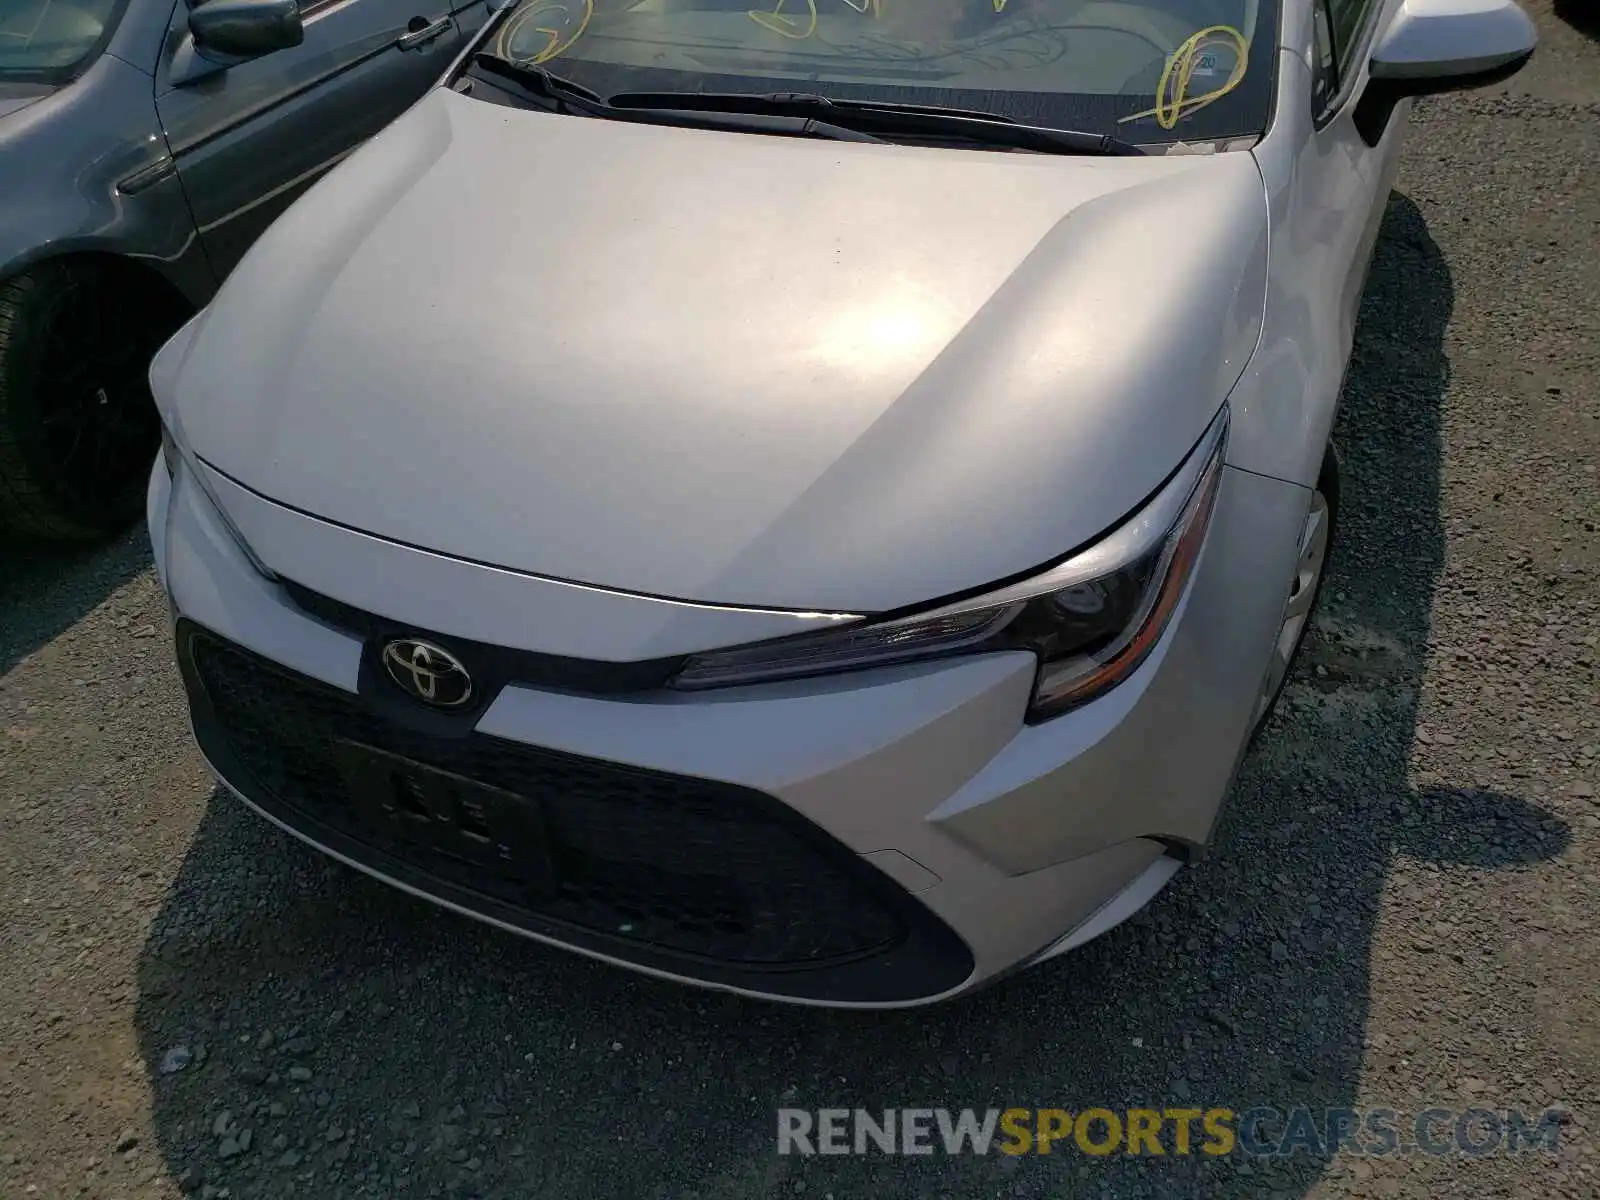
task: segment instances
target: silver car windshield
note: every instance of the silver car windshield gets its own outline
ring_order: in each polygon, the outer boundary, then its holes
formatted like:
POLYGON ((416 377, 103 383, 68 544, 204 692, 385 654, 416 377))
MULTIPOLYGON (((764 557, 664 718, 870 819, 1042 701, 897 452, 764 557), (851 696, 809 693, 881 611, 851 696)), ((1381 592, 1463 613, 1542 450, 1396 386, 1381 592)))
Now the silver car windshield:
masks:
POLYGON ((124 0, 0 0, 0 78, 54 81, 69 77, 95 57, 108 39, 124 5, 124 0))
POLYGON ((991 112, 1030 124, 1084 129, 1142 143, 1226 138, 1262 132, 1270 106, 1278 0, 694 0, 519 0, 483 48, 515 62, 545 66, 604 95, 638 91, 811 91, 837 99, 875 99, 991 112))

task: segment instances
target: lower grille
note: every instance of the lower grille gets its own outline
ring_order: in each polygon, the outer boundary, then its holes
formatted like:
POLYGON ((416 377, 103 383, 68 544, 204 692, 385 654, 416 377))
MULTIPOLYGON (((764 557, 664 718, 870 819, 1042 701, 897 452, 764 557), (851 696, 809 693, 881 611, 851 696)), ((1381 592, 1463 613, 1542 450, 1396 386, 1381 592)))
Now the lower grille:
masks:
MULTIPOLYGON (((971 970, 970 955, 948 927, 842 845, 768 795, 733 785, 639 769, 473 733, 451 738, 413 731, 382 715, 357 697, 286 670, 185 623, 179 646, 202 747, 224 775, 274 815, 333 849, 332 836, 360 848, 358 861, 473 909, 538 932, 683 974, 742 983, 741 975, 847 973, 873 999, 911 997, 954 986, 971 970), (390 778, 380 812, 348 767, 355 748, 390 778), (478 835, 486 804, 532 830, 515 845, 478 835), (425 817, 424 793, 442 797, 457 815, 447 829, 425 817)), ((765 985, 765 989, 805 996, 816 990, 809 984, 765 985)))

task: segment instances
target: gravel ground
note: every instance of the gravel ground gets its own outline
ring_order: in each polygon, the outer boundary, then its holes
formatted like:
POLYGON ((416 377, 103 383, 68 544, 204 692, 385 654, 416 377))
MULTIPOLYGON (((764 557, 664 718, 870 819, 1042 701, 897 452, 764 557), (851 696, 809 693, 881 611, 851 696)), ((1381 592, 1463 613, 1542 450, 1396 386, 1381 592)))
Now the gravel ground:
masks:
POLYGON ((1442 100, 1424 107, 1376 255, 1340 438, 1347 463, 1342 538, 1324 612, 1286 703, 1240 778, 1215 854, 1181 877, 1146 914, 1077 954, 944 1009, 883 1017, 792 1011, 653 983, 524 943, 422 905, 314 856, 213 791, 191 746, 144 538, 71 555, 7 548, 0 608, 0 1196, 249 1196, 872 1197, 1213 1196, 1600 1196, 1600 953, 1594 935, 1600 913, 1599 485, 1600 47, 1544 8, 1540 57, 1507 91, 1442 100), (1512 1157, 1087 1158, 781 1158, 774 1154, 775 1107, 1172 1104, 1204 1106, 1563 1107, 1560 1151, 1512 1157))

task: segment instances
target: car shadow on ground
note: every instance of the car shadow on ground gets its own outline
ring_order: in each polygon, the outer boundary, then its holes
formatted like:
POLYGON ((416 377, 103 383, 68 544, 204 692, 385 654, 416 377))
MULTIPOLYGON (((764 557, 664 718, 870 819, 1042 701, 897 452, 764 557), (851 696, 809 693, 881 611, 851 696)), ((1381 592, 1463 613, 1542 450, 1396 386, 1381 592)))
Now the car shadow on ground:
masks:
POLYGON ((791 1196, 1304 1195, 1329 1166, 1325 1148, 1282 1158, 1178 1156, 1097 1158, 1060 1146, 1050 1156, 778 1157, 776 1108, 865 1107, 1338 1107, 1353 1104, 1366 1037, 1369 961, 1386 873, 1394 855, 1495 870, 1542 859, 1564 849, 1566 828, 1521 799, 1468 789, 1413 788, 1408 766, 1434 590, 1445 548, 1439 512, 1441 398, 1449 380, 1442 342, 1453 299, 1449 272, 1414 203, 1393 196, 1378 246, 1339 433, 1345 460, 1341 538, 1322 616, 1280 712, 1244 768, 1212 852, 1136 919, 1077 953, 941 1008, 879 1015, 795 1010, 661 984, 538 947, 433 909, 310 853, 219 793, 202 823, 140 958, 137 1028, 155 1099, 154 1126, 165 1162, 187 1185, 234 1196, 729 1197, 791 1196))
POLYGON ((150 545, 142 525, 106 543, 54 543, 14 539, 0 531, 0 678, 36 650, 52 642, 150 564, 150 545))
POLYGON ((1553 7, 1556 16, 1580 32, 1592 38, 1600 38, 1600 4, 1593 0, 1555 0, 1553 7))

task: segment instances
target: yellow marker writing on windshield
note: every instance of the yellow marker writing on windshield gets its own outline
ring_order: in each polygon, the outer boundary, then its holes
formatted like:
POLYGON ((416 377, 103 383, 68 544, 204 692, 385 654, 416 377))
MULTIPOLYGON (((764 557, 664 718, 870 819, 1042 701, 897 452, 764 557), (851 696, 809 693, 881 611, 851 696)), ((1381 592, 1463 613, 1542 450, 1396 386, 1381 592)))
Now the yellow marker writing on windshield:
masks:
MULTIPOLYGON (((747 14, 759 24, 783 37, 793 40, 804 40, 814 35, 818 22, 818 12, 816 0, 806 0, 808 19, 806 26, 802 31, 797 20, 784 14, 783 9, 788 0, 778 0, 772 10, 751 10, 747 14)), ((881 0, 841 0, 845 5, 858 13, 865 14, 870 13, 875 18, 881 16, 881 0)), ((994 0, 1002 6, 1006 0, 994 0)))
POLYGON ((1171 130, 1184 117, 1216 101, 1231 92, 1244 77, 1248 58, 1248 40, 1232 26, 1216 25, 1199 31, 1186 40, 1168 59, 1156 90, 1156 107, 1121 118, 1119 124, 1154 116, 1161 128, 1171 130), (1196 96, 1189 96, 1190 84, 1205 50, 1218 44, 1230 46, 1236 58, 1228 79, 1219 87, 1196 96))
POLYGON ((791 40, 804 40, 812 36, 815 32, 818 20, 818 11, 814 0, 805 0, 810 20, 803 32, 797 32, 798 23, 795 19, 783 14, 782 10, 787 0, 777 0, 777 4, 772 11, 752 10, 748 12, 749 17, 771 31, 791 40))
POLYGON ((533 3, 518 11, 502 28, 496 42, 496 53, 509 60, 538 65, 564 53, 582 36, 593 16, 593 0, 581 0, 581 7, 576 21, 572 20, 572 9, 567 4, 557 2, 533 3), (521 36, 531 26, 533 32, 545 35, 546 43, 531 55, 517 45, 521 36))

